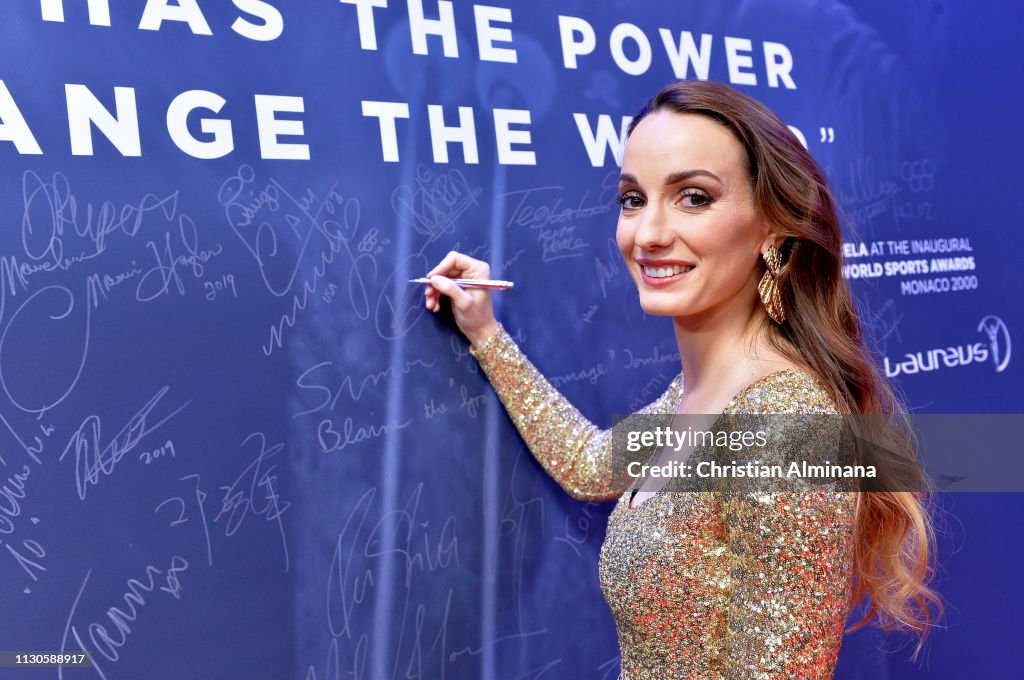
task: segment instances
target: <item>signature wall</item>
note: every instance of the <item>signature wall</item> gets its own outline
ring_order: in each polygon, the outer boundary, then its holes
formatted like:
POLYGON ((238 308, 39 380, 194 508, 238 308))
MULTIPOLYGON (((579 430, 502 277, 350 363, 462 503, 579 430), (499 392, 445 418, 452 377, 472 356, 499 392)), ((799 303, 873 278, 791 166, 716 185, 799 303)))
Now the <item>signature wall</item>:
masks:
MULTIPOLYGON (((422 310, 422 287, 408 284, 454 248, 490 262, 495 277, 515 280, 515 289, 496 294, 499 316, 542 372, 600 426, 656 398, 680 369, 669 320, 644 316, 614 241, 615 189, 625 121, 658 88, 679 77, 728 81, 776 110, 824 166, 847 217, 846 267, 881 364, 921 413, 1020 413, 1021 361, 1012 348, 1024 325, 1016 241, 1020 220, 1019 52, 1013 47, 1020 9, 960 2, 515 2, 207 0, 17 0, 0 13, 0 559, 0 651, 89 651, 93 667, 49 669, 64 678, 616 678, 619 668, 614 626, 598 589, 596 564, 609 506, 574 502, 547 478, 522 444, 452 322, 422 310)), ((940 494, 941 589, 951 609, 917 665, 897 637, 884 641, 871 628, 846 637, 837 678, 1002 677, 1011 667, 1011 623, 1023 604, 1020 494, 940 494)))

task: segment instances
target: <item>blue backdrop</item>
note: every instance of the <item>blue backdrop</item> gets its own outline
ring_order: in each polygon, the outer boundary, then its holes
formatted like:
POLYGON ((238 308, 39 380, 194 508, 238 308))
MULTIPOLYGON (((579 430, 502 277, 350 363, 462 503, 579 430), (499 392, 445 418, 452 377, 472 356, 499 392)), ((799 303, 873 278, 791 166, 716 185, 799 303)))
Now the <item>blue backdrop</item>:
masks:
MULTIPOLYGON (((728 81, 778 111, 824 166, 848 217, 847 269, 884 365, 917 412, 1020 413, 1020 364, 1011 342, 1024 326, 1016 239, 1021 205, 1020 52, 1015 43, 1024 13, 1017 5, 956 2, 533 2, 499 3, 327 0, 19 0, 5 3, 0 25, 0 650, 87 650, 95 667, 0 672, 3 677, 202 678, 615 678, 619 669, 614 626, 598 589, 596 564, 609 506, 572 501, 532 461, 451 322, 423 311, 420 287, 407 284, 454 248, 491 262, 494 276, 516 280, 515 289, 498 295, 499 316, 541 370, 586 414, 602 426, 659 394, 680 368, 669 320, 644 316, 614 243, 614 192, 623 121, 652 93, 678 76, 728 81)), ((1021 494, 943 494, 940 589, 950 606, 946 622, 914 665, 903 638, 884 639, 870 628, 845 638, 838 678, 1006 677, 1017 667, 1024 505, 1021 494)))

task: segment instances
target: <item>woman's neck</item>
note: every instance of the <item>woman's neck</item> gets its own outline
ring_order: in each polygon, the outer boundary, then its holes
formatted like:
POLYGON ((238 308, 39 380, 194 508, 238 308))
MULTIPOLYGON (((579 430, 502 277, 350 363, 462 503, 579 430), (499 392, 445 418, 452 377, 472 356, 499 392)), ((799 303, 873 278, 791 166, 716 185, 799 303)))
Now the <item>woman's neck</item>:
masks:
POLYGON ((757 308, 714 311, 695 316, 679 317, 674 318, 674 328, 680 353, 686 393, 692 395, 715 391, 719 388, 737 384, 741 387, 768 368, 786 361, 763 337, 763 328, 757 308))

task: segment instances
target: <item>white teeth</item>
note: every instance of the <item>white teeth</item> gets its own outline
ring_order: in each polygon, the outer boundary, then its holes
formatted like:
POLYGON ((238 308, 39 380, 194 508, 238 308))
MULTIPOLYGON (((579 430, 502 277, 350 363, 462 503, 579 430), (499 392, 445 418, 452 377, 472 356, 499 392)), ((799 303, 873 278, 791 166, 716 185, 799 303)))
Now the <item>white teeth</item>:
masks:
POLYGON ((646 275, 653 278, 662 278, 676 275, 683 272, 692 270, 694 266, 682 266, 676 265, 674 266, 653 267, 647 266, 643 266, 643 270, 646 275))

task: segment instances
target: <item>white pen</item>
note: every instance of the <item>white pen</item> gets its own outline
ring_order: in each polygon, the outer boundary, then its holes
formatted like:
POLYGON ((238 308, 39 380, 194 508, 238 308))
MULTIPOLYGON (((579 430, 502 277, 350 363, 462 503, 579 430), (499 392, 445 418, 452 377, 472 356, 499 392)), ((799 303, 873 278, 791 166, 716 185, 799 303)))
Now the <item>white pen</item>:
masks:
MULTIPOLYGON (((472 288, 484 288, 500 290, 506 290, 511 288, 515 285, 512 281, 485 279, 470 279, 456 278, 451 281, 461 287, 472 288)), ((417 278, 409 280, 410 283, 429 284, 430 278, 417 278)))

